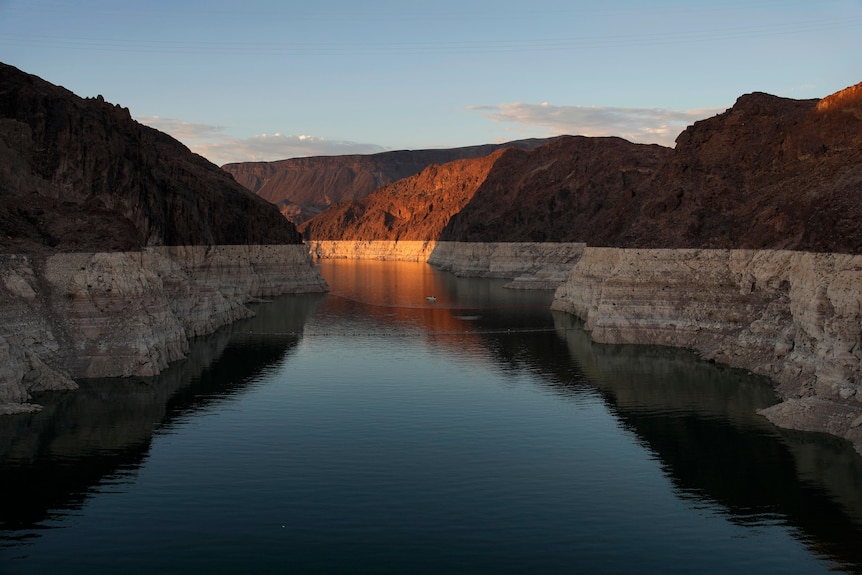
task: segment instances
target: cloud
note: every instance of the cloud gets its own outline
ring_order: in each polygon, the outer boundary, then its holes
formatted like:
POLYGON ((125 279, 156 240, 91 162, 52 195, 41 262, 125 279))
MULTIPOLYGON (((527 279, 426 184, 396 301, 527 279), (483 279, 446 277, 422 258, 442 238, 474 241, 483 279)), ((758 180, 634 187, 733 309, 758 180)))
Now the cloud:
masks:
POLYGON ((333 140, 322 137, 307 135, 283 135, 278 132, 271 134, 262 134, 247 138, 235 138, 227 134, 223 127, 190 123, 181 120, 154 116, 139 119, 140 122, 171 135, 182 142, 194 152, 203 156, 218 165, 235 162, 252 161, 272 161, 297 157, 345 155, 352 154, 370 154, 386 151, 383 147, 373 144, 333 140))
POLYGON ((633 142, 660 144, 672 147, 676 138, 686 127, 696 121, 723 112, 725 108, 699 109, 680 111, 657 108, 631 108, 591 106, 555 106, 548 103, 530 104, 517 102, 495 105, 472 106, 468 109, 481 112, 494 122, 516 124, 528 127, 540 127, 546 129, 548 136, 566 134, 592 136, 618 136, 633 142))

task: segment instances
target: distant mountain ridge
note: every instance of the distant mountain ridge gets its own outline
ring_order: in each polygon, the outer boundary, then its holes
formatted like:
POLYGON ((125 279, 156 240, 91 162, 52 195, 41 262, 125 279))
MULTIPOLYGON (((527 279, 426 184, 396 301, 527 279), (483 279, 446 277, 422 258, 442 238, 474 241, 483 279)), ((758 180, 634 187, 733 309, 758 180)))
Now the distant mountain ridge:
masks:
POLYGON ((534 149, 556 138, 519 140, 502 144, 487 144, 447 149, 401 150, 364 155, 322 156, 295 158, 266 162, 242 162, 225 164, 222 168, 248 189, 263 198, 277 205, 284 216, 297 224, 304 222, 334 203, 362 199, 377 189, 396 181, 419 173, 429 165, 445 163, 460 159, 484 157, 499 149, 512 146, 525 149, 534 149))
POLYGON ((759 93, 743 95, 728 111, 690 126, 677 139, 676 149, 632 143, 616 138, 564 137, 531 150, 510 150, 497 154, 484 179, 461 208, 445 205, 453 190, 473 186, 472 182, 433 178, 434 174, 447 174, 447 164, 379 190, 366 199, 335 206, 299 227, 308 240, 387 240, 402 239, 483 242, 539 241, 585 242, 593 246, 660 248, 725 248, 786 249, 825 252, 862 253, 862 83, 820 100, 796 100, 759 93), (415 224, 407 233, 401 217, 407 213, 415 221, 439 217, 445 211, 448 222, 430 227, 415 224), (413 200, 425 195, 442 201, 413 200))

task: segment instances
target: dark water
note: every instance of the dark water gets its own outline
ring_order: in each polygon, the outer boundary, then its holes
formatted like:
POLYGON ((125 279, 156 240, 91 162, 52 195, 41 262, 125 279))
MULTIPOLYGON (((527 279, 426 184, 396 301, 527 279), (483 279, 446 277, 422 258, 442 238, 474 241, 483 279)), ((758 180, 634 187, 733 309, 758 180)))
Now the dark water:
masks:
POLYGON ((44 395, 41 414, 0 418, 0 573, 793 573, 862 572, 862 460, 847 444, 827 437, 776 430, 754 411, 776 401, 768 384, 757 377, 703 362, 680 350, 593 344, 569 316, 548 312, 551 294, 505 290, 499 281, 457 279, 420 264, 343 262, 321 266, 333 291, 327 295, 285 297, 258 307, 258 316, 195 342, 192 355, 155 380, 90 381, 77 392, 44 395))

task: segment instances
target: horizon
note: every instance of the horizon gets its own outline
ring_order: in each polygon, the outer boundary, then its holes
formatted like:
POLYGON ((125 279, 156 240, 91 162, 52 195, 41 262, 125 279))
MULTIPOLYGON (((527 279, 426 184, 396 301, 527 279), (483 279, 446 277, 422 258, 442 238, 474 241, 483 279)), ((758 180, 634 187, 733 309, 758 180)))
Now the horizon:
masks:
POLYGON ((512 1, 441 2, 430 7, 396 6, 377 0, 360 7, 340 0, 297 6, 265 0, 241 3, 236 0, 130 3, 85 0, 71 5, 53 0, 0 0, 0 60, 86 98, 102 94, 107 101, 129 108, 134 119, 169 134, 215 164, 408 150, 457 148, 563 135, 610 136, 673 147, 679 133, 694 122, 726 111, 743 93, 760 92, 798 99, 821 98, 862 81, 862 64, 856 59, 862 4, 853 0, 827 0, 815 5, 799 1, 758 0, 705 7, 669 0, 644 6, 631 0, 600 4, 554 0, 526 9, 512 1))

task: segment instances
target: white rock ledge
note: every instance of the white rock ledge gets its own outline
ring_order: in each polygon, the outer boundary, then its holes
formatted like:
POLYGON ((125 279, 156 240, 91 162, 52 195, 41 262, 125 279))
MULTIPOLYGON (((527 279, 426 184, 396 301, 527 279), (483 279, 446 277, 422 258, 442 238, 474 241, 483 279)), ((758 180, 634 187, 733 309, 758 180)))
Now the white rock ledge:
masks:
POLYGON ((31 392, 77 388, 73 378, 140 376, 154 376, 188 352, 188 338, 213 332, 220 327, 252 313, 244 304, 259 298, 289 293, 324 292, 327 288, 304 245, 263 245, 255 246, 186 246, 149 248, 139 252, 93 253, 61 253, 48 256, 0 254, 0 414, 36 411, 38 406, 28 403, 31 392))
POLYGON ((555 289, 564 283, 570 270, 578 260, 585 247, 584 243, 496 242, 483 243, 463 242, 407 241, 317 241, 308 241, 311 256, 321 259, 359 259, 426 262, 442 270, 451 272, 458 276, 508 278, 513 280, 507 287, 523 289, 555 289))
POLYGON ((783 427, 828 433, 848 439, 862 455, 862 425, 854 424, 862 414, 862 256, 841 254, 743 250, 659 250, 586 248, 565 284, 557 290, 552 307, 581 318, 592 338, 598 342, 670 345, 693 349, 706 358, 770 377, 784 402, 760 412, 772 422, 783 427))

